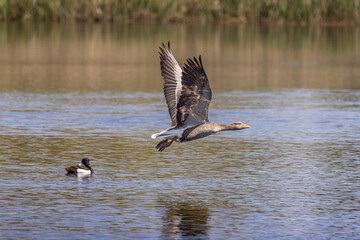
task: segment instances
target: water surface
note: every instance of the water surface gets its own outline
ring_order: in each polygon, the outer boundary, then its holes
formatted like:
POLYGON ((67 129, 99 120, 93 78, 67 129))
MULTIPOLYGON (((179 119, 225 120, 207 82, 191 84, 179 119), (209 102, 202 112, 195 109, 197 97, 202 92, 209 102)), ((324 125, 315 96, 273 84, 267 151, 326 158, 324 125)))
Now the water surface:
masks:
POLYGON ((7 24, 0 27, 0 161, 1 165, 0 186, 0 237, 6 239, 285 239, 356 239, 360 232, 360 181, 360 84, 359 29, 337 28, 216 26, 160 25, 56 25, 7 24), (188 57, 201 54, 213 91, 213 100, 210 106, 209 119, 221 123, 243 121, 252 127, 242 131, 220 133, 197 141, 173 145, 160 154, 154 147, 158 143, 149 136, 169 126, 170 121, 163 97, 157 52, 158 43, 171 40, 172 48, 180 64, 188 57), (96 173, 91 177, 82 179, 65 175, 65 167, 78 163, 85 156, 89 157, 96 173))

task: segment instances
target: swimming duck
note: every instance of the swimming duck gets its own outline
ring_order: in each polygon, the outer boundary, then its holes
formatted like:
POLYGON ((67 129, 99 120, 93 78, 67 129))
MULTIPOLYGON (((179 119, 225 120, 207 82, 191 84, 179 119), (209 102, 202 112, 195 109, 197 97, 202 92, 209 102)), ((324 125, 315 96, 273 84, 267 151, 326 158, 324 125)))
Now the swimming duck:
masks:
POLYGON ((171 145, 174 141, 183 142, 199 139, 218 132, 228 130, 240 130, 251 127, 241 122, 237 122, 229 124, 219 124, 208 120, 208 110, 210 102, 212 98, 212 93, 209 82, 202 63, 201 54, 198 58, 189 59, 182 70, 173 55, 170 49, 170 41, 167 47, 162 43, 162 48, 160 45, 160 60, 161 72, 164 82, 164 92, 165 98, 172 123, 171 127, 159 133, 153 134, 151 138, 165 138, 155 146, 160 152, 171 145))
POLYGON ((76 174, 89 175, 93 173, 93 170, 90 165, 90 160, 86 157, 82 159, 81 164, 80 162, 77 166, 73 166, 65 168, 66 171, 67 169, 68 174, 76 174))

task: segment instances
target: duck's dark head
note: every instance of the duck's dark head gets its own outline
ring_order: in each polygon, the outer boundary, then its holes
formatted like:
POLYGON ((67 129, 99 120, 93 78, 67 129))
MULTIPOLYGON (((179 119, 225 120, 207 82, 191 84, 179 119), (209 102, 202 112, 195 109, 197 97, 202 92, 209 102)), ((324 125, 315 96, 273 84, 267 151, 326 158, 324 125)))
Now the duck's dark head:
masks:
POLYGON ((82 162, 82 164, 88 167, 90 167, 90 160, 86 157, 84 158, 83 158, 81 162, 82 162))

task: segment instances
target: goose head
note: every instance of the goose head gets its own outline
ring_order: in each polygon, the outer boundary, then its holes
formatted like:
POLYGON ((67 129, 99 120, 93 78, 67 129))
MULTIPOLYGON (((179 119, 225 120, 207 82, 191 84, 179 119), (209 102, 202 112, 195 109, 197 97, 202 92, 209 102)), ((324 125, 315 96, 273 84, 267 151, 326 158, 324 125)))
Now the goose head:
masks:
POLYGON ((250 126, 245 124, 241 122, 236 122, 231 124, 232 130, 241 130, 246 128, 250 128, 250 126))

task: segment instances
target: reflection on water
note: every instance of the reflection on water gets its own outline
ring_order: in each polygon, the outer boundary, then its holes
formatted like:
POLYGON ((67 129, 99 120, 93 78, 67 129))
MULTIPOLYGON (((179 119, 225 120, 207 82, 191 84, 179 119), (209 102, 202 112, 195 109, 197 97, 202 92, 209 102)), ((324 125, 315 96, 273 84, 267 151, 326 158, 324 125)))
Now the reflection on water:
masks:
POLYGON ((83 182, 84 183, 90 183, 90 181, 91 175, 85 174, 76 174, 78 175, 66 173, 66 176, 70 178, 76 178, 79 183, 83 182))
POLYGON ((209 228, 208 223, 209 213, 209 209, 201 204, 197 203, 185 202, 164 202, 160 204, 165 208, 164 217, 163 215, 162 239, 168 239, 168 240, 185 238, 190 236, 196 239, 208 239, 207 231, 209 228))
POLYGON ((202 55, 205 68, 214 92, 234 90, 252 90, 260 88, 324 88, 359 89, 360 59, 359 28, 333 27, 313 27, 263 26, 259 27, 239 25, 204 25, 196 26, 180 24, 168 25, 133 25, 51 24, 17 24, 9 23, 0 25, 0 70, 1 74, 0 91, 50 92, 77 91, 105 91, 120 90, 132 92, 158 92, 161 87, 160 69, 158 58, 158 47, 161 42, 171 41, 173 51, 181 66, 188 57, 202 55))
POLYGON ((89 180, 91 178, 91 174, 85 173, 76 173, 78 174, 70 173, 66 173, 66 176, 70 177, 74 177, 78 179, 78 181, 89 180))
POLYGON ((136 25, 36 25, 0 24, 0 169, 0 239, 30 239, 39 236, 45 239, 294 239, 355 239, 359 234, 360 207, 359 203, 360 129, 359 40, 359 30, 355 28, 255 27, 240 26, 136 25), (156 48, 160 42, 170 39, 179 62, 192 55, 202 54, 214 95, 209 111, 209 119, 220 123, 243 121, 252 126, 248 131, 220 133, 200 140, 187 143, 176 143, 161 154, 154 149, 155 141, 150 139, 151 134, 167 127, 170 121, 163 96, 156 48), (75 164, 85 156, 90 158, 95 173, 89 178, 66 177, 65 167, 75 164))

